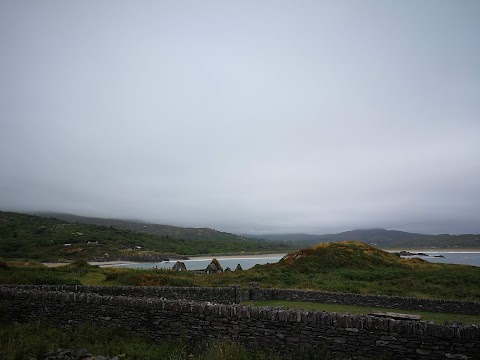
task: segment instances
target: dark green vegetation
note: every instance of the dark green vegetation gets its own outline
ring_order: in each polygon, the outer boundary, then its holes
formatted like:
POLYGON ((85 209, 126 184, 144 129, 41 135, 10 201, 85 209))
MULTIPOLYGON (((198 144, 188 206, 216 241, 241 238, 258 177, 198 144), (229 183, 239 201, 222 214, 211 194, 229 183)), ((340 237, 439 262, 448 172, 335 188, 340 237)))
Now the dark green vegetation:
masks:
POLYGON ((79 282, 86 285, 161 285, 184 286, 228 286, 232 284, 240 284, 246 288, 251 281, 261 282, 261 287, 307 289, 340 292, 405 296, 421 298, 429 298, 480 301, 480 267, 473 266, 429 263, 419 259, 407 260, 364 244, 356 242, 343 242, 320 245, 289 254, 278 264, 258 265, 248 270, 206 275, 195 275, 191 273, 157 269, 146 270, 117 268, 100 268, 79 263, 57 268, 49 268, 42 266, 34 266, 17 268, 9 264, 7 269, 0 267, 0 283, 39 283, 43 281, 50 284, 79 282))
MULTIPOLYGON (((247 360, 251 359, 266 360, 280 360, 279 356, 269 352, 255 349, 248 349, 234 342, 228 341, 216 341, 195 344, 184 340, 167 342, 159 345, 154 344, 145 338, 131 334, 120 328, 111 328, 107 329, 96 327, 91 324, 84 324, 66 329, 56 328, 43 323, 11 324, 5 318, 0 320, 0 359, 9 360, 23 359, 28 355, 40 358, 50 350, 63 349, 86 349, 94 355, 117 356, 122 359, 155 360, 159 359, 182 360, 247 360)), ((333 359, 326 350, 320 349, 314 351, 300 351, 295 355, 294 359, 333 359)), ((294 357, 282 357, 286 360, 294 357)))
POLYGON ((451 323, 457 323, 459 322, 465 325, 470 324, 480 324, 480 316, 458 314, 438 313, 410 310, 394 310, 386 308, 333 304, 306 302, 298 302, 275 300, 271 300, 265 301, 244 302, 248 305, 252 305, 262 307, 278 307, 302 309, 308 311, 314 310, 317 311, 321 311, 343 313, 348 313, 353 315, 360 314, 366 315, 372 312, 392 312, 414 314, 421 315, 423 320, 431 321, 435 323, 442 324, 446 322, 451 323))
POLYGON ((373 245, 377 247, 388 249, 424 249, 428 248, 435 249, 455 249, 480 248, 480 234, 473 234, 451 235, 447 234, 433 235, 419 234, 393 230, 379 229, 366 229, 364 230, 358 230, 348 231, 336 234, 313 235, 307 234, 282 234, 250 235, 252 237, 274 241, 299 241, 305 243, 314 244, 326 242, 336 242, 348 240, 354 240, 373 245))
POLYGON ((0 256, 5 259, 32 259, 40 261, 57 261, 61 259, 73 260, 82 259, 105 261, 110 260, 138 260, 142 261, 161 260, 165 256, 169 257, 173 254, 183 255, 228 253, 285 252, 298 248, 298 244, 292 242, 288 243, 249 239, 225 233, 215 232, 215 237, 210 236, 208 232, 202 235, 199 228, 200 235, 195 238, 187 239, 173 235, 166 235, 160 236, 102 225, 70 223, 57 219, 7 212, 0 212, 0 256))

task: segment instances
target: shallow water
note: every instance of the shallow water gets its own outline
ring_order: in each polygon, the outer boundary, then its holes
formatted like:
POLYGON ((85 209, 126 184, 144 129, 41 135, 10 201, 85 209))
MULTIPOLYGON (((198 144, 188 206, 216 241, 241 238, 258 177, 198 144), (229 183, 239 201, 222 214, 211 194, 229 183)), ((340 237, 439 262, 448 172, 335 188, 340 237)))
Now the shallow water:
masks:
MULTIPOLYGON (((231 270, 235 270, 235 269, 239 263, 244 270, 251 268, 258 264, 277 263, 284 255, 280 255, 267 256, 242 256, 236 257, 226 256, 224 257, 220 256, 215 258, 219 261, 224 270, 229 266, 231 270)), ((209 265, 213 258, 213 257, 203 257, 199 258, 193 258, 190 260, 183 260, 188 270, 198 270, 205 269, 209 265)), ((160 268, 171 269, 176 262, 176 260, 172 261, 153 263, 135 263, 122 266, 128 268, 142 268, 146 269, 151 268, 160 268)))

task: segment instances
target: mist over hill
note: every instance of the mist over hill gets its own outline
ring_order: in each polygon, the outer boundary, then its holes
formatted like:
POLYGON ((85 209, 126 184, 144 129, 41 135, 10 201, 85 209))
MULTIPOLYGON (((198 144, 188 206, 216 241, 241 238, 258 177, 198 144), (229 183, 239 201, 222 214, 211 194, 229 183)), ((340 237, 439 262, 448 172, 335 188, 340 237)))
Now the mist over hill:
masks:
POLYGON ((334 242, 349 240, 353 240, 383 248, 399 249, 400 248, 424 248, 453 249, 480 248, 480 234, 474 234, 451 235, 447 234, 433 235, 413 233, 395 230, 390 230, 379 228, 374 229, 363 229, 347 231, 335 234, 324 234, 320 235, 306 234, 278 234, 250 235, 250 237, 274 241, 299 241, 313 244, 317 243, 334 242))

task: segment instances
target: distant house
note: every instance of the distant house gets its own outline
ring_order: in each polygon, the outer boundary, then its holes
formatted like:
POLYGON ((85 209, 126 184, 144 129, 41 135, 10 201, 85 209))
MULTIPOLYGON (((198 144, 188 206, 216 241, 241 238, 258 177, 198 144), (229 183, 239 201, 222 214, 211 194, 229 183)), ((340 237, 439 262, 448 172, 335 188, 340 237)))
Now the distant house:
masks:
POLYGON ((133 248, 138 249, 142 249, 142 247, 140 246, 136 246, 133 248))
POLYGON ((69 247, 73 244, 69 243, 66 243, 65 242, 64 247, 69 247))

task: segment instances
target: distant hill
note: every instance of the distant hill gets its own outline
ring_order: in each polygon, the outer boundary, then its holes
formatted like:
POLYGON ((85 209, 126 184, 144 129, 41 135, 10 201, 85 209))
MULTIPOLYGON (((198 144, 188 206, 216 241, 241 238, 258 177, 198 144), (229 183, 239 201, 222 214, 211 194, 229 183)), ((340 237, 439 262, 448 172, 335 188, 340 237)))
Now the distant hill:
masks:
POLYGON ((72 218, 68 221, 52 217, 45 217, 9 212, 0 212, 0 258, 11 259, 34 259, 42 261, 75 260, 79 259, 103 261, 110 260, 157 261, 171 258, 176 258, 180 255, 205 255, 214 254, 287 252, 299 248, 299 244, 294 242, 277 242, 246 238, 209 229, 187 229, 158 225, 145 227, 141 224, 125 221, 75 217, 75 221, 83 220, 91 223, 72 222, 72 218), (163 229, 165 235, 158 235, 148 232, 152 229, 157 232, 163 229))
POLYGON ((378 247, 388 249, 424 249, 428 248, 435 249, 464 249, 469 248, 476 249, 480 248, 480 234, 474 234, 452 235, 446 234, 432 235, 412 233, 394 230, 378 229, 365 229, 361 230, 355 230, 332 234, 315 235, 309 234, 281 234, 249 235, 254 238, 276 241, 298 241, 310 243, 310 244, 351 240, 358 241, 378 247))
POLYGON ((112 226, 119 229, 127 229, 133 231, 160 236, 165 237, 180 238, 186 240, 198 240, 221 241, 244 241, 249 239, 245 236, 236 235, 231 233, 223 232, 208 228, 199 228, 179 227, 167 225, 153 224, 138 220, 129 220, 111 219, 88 217, 62 213, 55 213, 46 212, 34 214, 45 217, 52 217, 64 220, 70 223, 75 223, 90 224, 104 226, 112 226))

